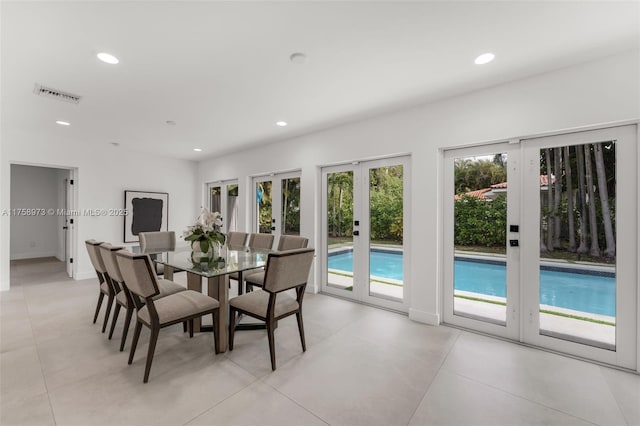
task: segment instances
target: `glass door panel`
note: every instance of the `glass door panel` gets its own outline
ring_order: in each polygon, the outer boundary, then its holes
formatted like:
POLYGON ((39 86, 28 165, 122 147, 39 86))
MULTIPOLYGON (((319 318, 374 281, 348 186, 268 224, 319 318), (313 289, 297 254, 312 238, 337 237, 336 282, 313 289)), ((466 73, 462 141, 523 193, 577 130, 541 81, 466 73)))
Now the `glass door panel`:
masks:
POLYGON ((352 292, 354 283, 354 247, 353 224, 354 202, 354 173, 352 169, 347 171, 327 172, 324 180, 327 212, 325 216, 326 244, 326 253, 327 286, 342 291, 352 292))
POLYGON ((403 301, 403 279, 404 273, 403 248, 404 176, 404 166, 400 165, 370 168, 369 173, 368 195, 369 201, 369 279, 369 295, 376 297, 399 301, 403 301))
POLYGON ((210 211, 215 212, 219 212, 222 214, 223 226, 222 228, 223 232, 236 231, 238 228, 238 186, 237 181, 225 181, 223 182, 209 183, 207 187, 208 188, 209 206, 210 211))
POLYGON ((256 203, 255 204, 255 229, 260 233, 272 233, 272 223, 276 220, 273 218, 272 203, 272 180, 264 180, 255 182, 256 203))
POLYGON ((514 155, 514 148, 507 143, 448 151, 445 154, 445 237, 445 293, 444 321, 507 337, 517 335, 517 293, 519 255, 517 248, 519 237, 518 219, 519 204, 508 202, 517 198, 519 191, 518 155, 514 155))
POLYGON ((300 188, 300 177, 293 177, 289 178, 282 178, 281 183, 281 234, 288 235, 300 235, 300 197, 301 193, 300 188))
POLYGON ((524 273, 529 290, 525 297, 531 319, 525 339, 531 343, 621 366, 629 366, 635 352, 635 323, 636 307, 629 304, 628 299, 635 299, 635 286, 628 282, 637 282, 635 266, 638 257, 635 241, 636 219, 630 211, 637 203, 637 183, 627 177, 637 174, 637 156, 633 132, 623 127, 526 140, 525 150, 526 162, 538 165, 529 169, 526 178, 527 190, 536 194, 531 200, 535 209, 525 216, 525 225, 531 233, 531 243, 522 248, 532 255, 524 273), (634 259, 627 264, 627 255, 634 259))

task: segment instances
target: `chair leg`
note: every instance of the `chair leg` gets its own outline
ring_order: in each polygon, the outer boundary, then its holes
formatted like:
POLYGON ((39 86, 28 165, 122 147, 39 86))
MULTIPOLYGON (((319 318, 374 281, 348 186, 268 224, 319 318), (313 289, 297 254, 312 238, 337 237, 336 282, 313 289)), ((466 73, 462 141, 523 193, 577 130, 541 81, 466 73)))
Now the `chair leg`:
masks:
POLYGON ((194 319, 190 319, 189 321, 188 319, 188 325, 189 337, 192 338, 193 338, 194 330, 194 319))
POLYGON ((235 327, 236 316, 236 312, 234 308, 230 307, 229 312, 230 312, 229 323, 229 339, 228 344, 229 352, 233 350, 234 337, 235 327))
POLYGON ((116 305, 114 311, 114 316, 113 316, 109 334, 107 339, 111 340, 115 327, 118 317, 121 306, 116 301, 116 305))
POLYGON ((221 353, 220 352, 219 348, 218 333, 218 329, 217 327, 219 323, 220 325, 220 316, 219 309, 216 309, 212 314, 212 323, 214 342, 215 354, 221 353))
POLYGON ((189 322, 185 321, 183 323, 183 332, 187 332, 188 330, 188 323, 189 322))
POLYGON ((268 337, 269 346, 271 362, 272 370, 275 371, 276 369, 275 348, 274 335, 275 323, 267 320, 266 324, 268 337))
POLYGON ((129 365, 132 364, 136 349, 141 330, 142 326, 142 322, 136 321, 136 327, 135 325, 134 335, 130 352, 130 354, 128 362, 129 365))
POLYGON ((304 331, 304 327, 303 323, 302 314, 299 310, 296 314, 296 318, 297 320, 300 337, 302 348, 304 353, 306 350, 306 345, 304 331))
POLYGON ((100 308, 102 304, 104 297, 104 293, 100 292, 94 316, 93 322, 94 324, 96 323, 100 308))
POLYGON ((126 340, 126 339, 130 325, 131 320, 134 310, 133 308, 127 308, 126 313, 125 322, 122 336, 121 340, 120 351, 123 352, 126 340))
POLYGON ((151 333, 148 350, 144 379, 143 382, 147 384, 152 363, 156 345, 159 333, 159 328, 151 327, 151 333))
POLYGON ((102 333, 104 333, 106 329, 112 306, 114 301, 114 297, 113 295, 109 295, 108 297, 107 306, 105 314, 104 319, 102 330, 102 333))

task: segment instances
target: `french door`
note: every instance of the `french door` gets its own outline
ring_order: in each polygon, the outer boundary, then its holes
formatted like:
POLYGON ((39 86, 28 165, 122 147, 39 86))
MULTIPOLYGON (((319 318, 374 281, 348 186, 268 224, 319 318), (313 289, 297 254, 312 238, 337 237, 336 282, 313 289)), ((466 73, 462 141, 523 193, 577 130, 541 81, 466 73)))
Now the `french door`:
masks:
POLYGON ((407 284, 408 256, 404 256, 409 234, 408 220, 409 168, 409 157, 399 157, 372 161, 366 161, 322 168, 322 291, 328 293, 371 304, 401 311, 408 311, 408 288, 407 284))
POLYGON ((230 181, 218 182, 208 184, 209 204, 210 211, 214 212, 216 211, 221 213, 223 221, 223 232, 238 231, 238 215, 239 189, 237 180, 230 181))
POLYGON ((300 171, 295 172, 275 174, 266 176, 258 176, 253 178, 254 197, 253 220, 253 231, 261 233, 272 233, 278 235, 300 235, 300 216, 301 184, 300 171))
POLYGON ((558 351, 632 369, 637 369, 637 230, 638 156, 635 125, 513 141, 507 143, 445 152, 444 191, 444 321, 558 351))

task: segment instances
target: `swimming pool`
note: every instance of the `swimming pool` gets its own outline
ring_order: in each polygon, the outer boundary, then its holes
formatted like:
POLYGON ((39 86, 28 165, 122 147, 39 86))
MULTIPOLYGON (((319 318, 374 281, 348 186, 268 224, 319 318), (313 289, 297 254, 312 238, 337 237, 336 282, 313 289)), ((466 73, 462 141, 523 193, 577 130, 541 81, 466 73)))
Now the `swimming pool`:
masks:
MULTIPOLYGON (((402 253, 398 252, 387 251, 376 249, 372 249, 370 253, 370 274, 382 278, 388 278, 403 281, 403 268, 402 253)), ((352 250, 347 250, 329 254, 328 265, 330 269, 334 269, 349 272, 353 272, 353 254, 352 250)))
MULTIPOLYGON (((543 268, 540 273, 540 303, 542 304, 584 312, 610 316, 615 317, 615 277, 584 273, 577 273, 543 268)), ((506 297, 506 268, 504 264, 496 262, 491 263, 456 259, 454 269, 455 289, 493 296, 506 297)), ((399 280, 403 280, 402 269, 402 253, 376 249, 372 249, 371 253, 370 270, 371 275, 399 280)), ((352 250, 329 254, 329 268, 348 272, 353 271, 353 255, 352 250)))

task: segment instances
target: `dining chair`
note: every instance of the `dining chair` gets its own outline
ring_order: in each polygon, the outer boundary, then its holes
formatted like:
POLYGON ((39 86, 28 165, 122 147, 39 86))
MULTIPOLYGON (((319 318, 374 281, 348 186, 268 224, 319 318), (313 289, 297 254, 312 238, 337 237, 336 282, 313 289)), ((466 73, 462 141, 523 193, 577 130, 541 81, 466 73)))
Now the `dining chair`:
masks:
POLYGON ((149 343, 143 382, 147 384, 159 333, 161 328, 187 321, 189 325, 189 335, 193 338, 193 320, 208 314, 212 314, 215 354, 219 353, 217 334, 215 325, 220 321, 219 312, 219 304, 216 299, 192 290, 181 291, 155 300, 160 293, 158 282, 150 257, 145 254, 135 254, 125 250, 121 250, 116 253, 116 259, 126 286, 132 294, 139 297, 131 297, 136 307, 137 319, 128 364, 132 364, 141 331, 143 325, 149 328, 151 333, 149 343))
MULTIPOLYGON (((121 307, 125 309, 125 322, 123 332, 121 339, 120 351, 124 350, 127 335, 133 313, 135 309, 135 304, 132 299, 133 297, 126 286, 119 267, 117 261, 115 254, 124 248, 113 246, 107 242, 99 246, 102 258, 116 293, 115 299, 116 303, 113 315, 108 339, 112 338, 121 307)), ((180 285, 170 281, 162 279, 158 279, 159 294, 154 297, 159 298, 186 290, 186 288, 180 285)))
POLYGON ((93 320, 94 325, 95 324, 105 295, 108 297, 106 310, 104 316, 102 331, 104 333, 106 329, 111 310, 115 297, 116 293, 106 268, 100 252, 98 248, 102 243, 92 239, 84 241, 90 258, 90 259, 98 278, 100 291, 96 308, 93 320))
MULTIPOLYGON (((249 248, 258 249, 271 249, 275 238, 273 234, 252 233, 249 235, 248 246, 249 248)), ((238 281, 238 294, 242 294, 242 290, 244 285, 240 280, 241 273, 234 272, 229 275, 230 280, 234 280, 238 281)), ((242 275, 242 281, 243 281, 246 273, 242 275)), ((252 271, 249 271, 250 274, 252 271)))
POLYGON ((306 347, 302 314, 302 305, 305 290, 314 256, 314 248, 299 249, 272 253, 268 255, 265 271, 265 279, 263 289, 244 294, 230 299, 229 304, 230 310, 229 333, 229 351, 233 350, 234 337, 236 318, 236 312, 247 315, 265 322, 267 331, 272 370, 276 368, 274 332, 280 319, 296 314, 301 343, 303 352, 306 351, 306 347), (285 292, 294 288, 296 292, 295 298, 285 292))
POLYGON ((236 247, 240 247, 244 246, 248 235, 249 234, 244 232, 230 231, 232 232, 228 232, 227 244, 230 246, 236 247))
MULTIPOLYGON (((155 231, 153 232, 141 232, 138 234, 139 240, 139 244, 141 253, 158 252, 171 251, 175 250, 176 240, 175 231, 155 231)), ((164 275, 164 265, 160 264, 155 265, 156 274, 160 275, 164 275)), ((180 270, 174 270, 174 272, 180 272, 180 270)))
MULTIPOLYGON (((308 247, 308 239, 300 236, 281 235, 278 242, 277 251, 283 251, 308 247)), ((247 292, 252 291, 254 287, 262 287, 263 285, 265 270, 256 270, 254 271, 249 271, 244 277, 247 292)))

